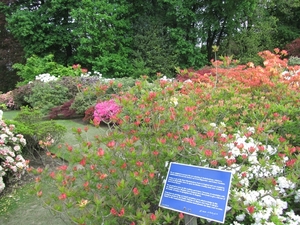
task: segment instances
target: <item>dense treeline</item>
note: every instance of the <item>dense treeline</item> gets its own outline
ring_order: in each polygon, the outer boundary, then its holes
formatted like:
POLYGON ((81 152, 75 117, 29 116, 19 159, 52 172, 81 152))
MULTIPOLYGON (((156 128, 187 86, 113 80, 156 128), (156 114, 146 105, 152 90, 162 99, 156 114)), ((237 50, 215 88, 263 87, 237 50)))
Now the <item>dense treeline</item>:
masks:
POLYGON ((0 91, 4 92, 13 88, 18 79, 12 67, 14 63, 21 63, 33 55, 44 57, 50 54, 54 54, 54 60, 63 65, 70 65, 77 63, 90 70, 98 71, 107 77, 123 77, 130 76, 135 77, 145 74, 153 77, 158 71, 168 76, 173 76, 175 67, 186 68, 190 67, 199 68, 207 64, 213 58, 212 45, 221 46, 218 55, 231 55, 243 62, 259 60, 256 53, 262 50, 283 47, 300 36, 300 1, 269 0, 191 0, 187 1, 179 0, 99 0, 95 1, 87 0, 13 0, 1 0, 0 28, 0 37, 1 41, 0 50, 0 91))

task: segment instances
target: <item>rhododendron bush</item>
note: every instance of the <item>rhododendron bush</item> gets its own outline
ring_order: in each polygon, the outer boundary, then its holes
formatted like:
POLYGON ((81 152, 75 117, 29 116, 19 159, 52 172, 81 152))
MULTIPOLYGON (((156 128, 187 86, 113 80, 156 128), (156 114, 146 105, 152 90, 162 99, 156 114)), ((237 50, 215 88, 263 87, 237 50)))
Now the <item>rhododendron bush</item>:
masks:
MULTIPOLYGON (((299 142, 298 129, 286 124, 296 124, 300 114, 299 87, 296 83, 299 75, 293 73, 293 79, 284 79, 281 75, 285 70, 290 73, 294 69, 287 66, 281 58, 271 53, 266 55, 266 67, 252 66, 237 67, 237 72, 233 69, 218 69, 218 76, 210 76, 210 82, 196 81, 179 82, 159 79, 150 84, 146 77, 142 78, 128 91, 116 96, 113 101, 119 106, 118 112, 110 117, 110 122, 117 125, 107 127, 106 134, 86 138, 83 130, 78 130, 77 136, 81 146, 67 146, 64 150, 72 153, 66 164, 62 165, 54 171, 44 170, 34 170, 38 175, 35 187, 35 192, 44 204, 58 214, 62 214, 76 224, 184 224, 183 214, 157 207, 170 161, 231 171, 233 175, 226 216, 225 224, 299 224, 300 179, 299 142), (53 194, 43 196, 43 187, 53 185, 53 194)), ((198 219, 198 224, 217 224, 203 219, 198 219)))
POLYGON ((3 191, 6 185, 6 182, 11 181, 11 179, 20 179, 24 173, 28 166, 28 162, 23 158, 21 150, 26 145, 26 141, 23 136, 24 135, 14 133, 14 129, 15 129, 14 125, 7 125, 3 119, 2 121, 2 111, 0 110, 1 117, 0 118, 0 193, 3 191))

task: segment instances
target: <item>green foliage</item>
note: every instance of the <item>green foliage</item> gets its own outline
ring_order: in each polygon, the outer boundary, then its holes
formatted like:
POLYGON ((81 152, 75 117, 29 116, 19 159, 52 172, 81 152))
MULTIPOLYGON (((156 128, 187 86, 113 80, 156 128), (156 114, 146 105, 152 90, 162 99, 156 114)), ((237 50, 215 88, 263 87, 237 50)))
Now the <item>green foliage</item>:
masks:
POLYGON ((73 32, 74 34, 78 36, 80 44, 77 49, 77 53, 76 60, 90 68, 96 71, 99 71, 107 77, 115 78, 120 77, 129 76, 133 71, 130 61, 128 57, 132 50, 130 47, 131 42, 130 25, 128 17, 128 9, 129 5, 123 0, 114 1, 108 4, 104 1, 98 1, 94 2, 89 0, 82 0, 80 6, 80 7, 73 10, 71 14, 74 20, 78 21, 79 25, 73 32))
POLYGON ((35 80, 36 76, 47 73, 53 76, 60 77, 66 76, 70 76, 74 75, 74 70, 70 67, 65 67, 59 64, 54 61, 54 55, 50 54, 42 58, 35 55, 28 58, 26 63, 25 65, 21 64, 18 63, 13 65, 13 68, 18 70, 17 75, 20 76, 20 77, 22 81, 18 83, 18 86, 24 85, 29 83, 30 82, 35 80))
POLYGON ((34 86, 32 87, 32 91, 31 95, 24 97, 24 98, 30 105, 36 109, 40 109, 39 110, 46 115, 53 107, 61 105, 65 102, 74 97, 70 95, 68 88, 59 83, 55 81, 52 81, 47 83, 39 82, 34 82, 34 86))
POLYGON ((296 65, 300 65, 300 58, 298 57, 291 56, 288 61, 288 64, 292 66, 296 65))
POLYGON ((78 45, 78 40, 72 31, 76 28, 77 24, 70 16, 70 11, 73 9, 78 9, 80 2, 75 0, 62 0, 58 1, 15 1, 6 5, 5 15, 9 30, 18 41, 20 42, 24 49, 27 58, 37 54, 40 58, 48 55, 53 54, 56 62, 65 65, 69 65, 73 63, 73 52, 78 45))
POLYGON ((7 110, 7 107, 5 103, 0 103, 0 110, 5 111, 3 110, 7 110))
POLYGON ((167 27, 163 25, 162 21, 151 17, 140 17, 136 22, 134 29, 136 34, 133 38, 133 62, 134 70, 131 76, 138 79, 142 75, 146 75, 150 77, 155 79, 158 72, 169 77, 174 77, 175 68, 178 64, 178 53, 176 53, 176 47, 171 43, 171 39, 170 35, 167 31, 167 27))
POLYGON ((278 19, 277 26, 277 34, 274 38, 281 44, 277 46, 280 46, 282 49, 288 43, 289 43, 294 40, 300 36, 300 21, 299 17, 300 7, 299 1, 272 0, 274 1, 270 1, 268 6, 268 10, 270 14, 278 19))
POLYGON ((47 141, 51 142, 51 144, 59 142, 63 136, 66 131, 65 127, 56 123, 53 121, 44 121, 44 117, 41 111, 33 109, 26 107, 22 107, 21 110, 16 117, 12 120, 6 120, 7 123, 15 125, 16 132, 24 135, 27 143, 23 150, 24 154, 29 154, 34 155, 43 149, 39 142, 42 141, 46 142, 47 141))
POLYGON ((277 33, 276 27, 277 19, 274 17, 269 17, 265 14, 265 19, 257 21, 254 25, 249 24, 248 27, 241 28, 241 31, 233 36, 229 36, 223 43, 220 50, 221 54, 229 55, 233 54, 235 58, 239 59, 241 64, 245 64, 249 62, 253 62, 254 64, 258 65, 262 63, 261 57, 258 56, 257 53, 258 52, 269 49, 269 50, 273 49, 279 45, 275 37, 277 33))

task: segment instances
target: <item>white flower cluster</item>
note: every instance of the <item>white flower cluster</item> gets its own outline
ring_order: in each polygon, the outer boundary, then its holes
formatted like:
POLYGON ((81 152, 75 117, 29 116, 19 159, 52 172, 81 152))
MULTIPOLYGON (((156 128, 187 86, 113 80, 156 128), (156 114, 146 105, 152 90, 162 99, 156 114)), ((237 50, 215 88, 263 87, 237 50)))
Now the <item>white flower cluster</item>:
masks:
MULTIPOLYGON (((255 205, 255 211, 251 216, 255 219, 255 223, 253 224, 263 224, 262 221, 268 221, 271 217, 273 215, 282 215, 285 209, 287 209, 287 202, 280 200, 282 199, 277 199, 271 196, 271 192, 270 191, 262 190, 257 191, 253 190, 243 190, 241 191, 236 191, 234 196, 236 200, 242 201, 245 206, 248 206, 255 205)), ((243 221, 245 217, 245 214, 244 214, 236 216, 236 220, 241 221, 243 221)))
POLYGON ((5 187, 5 185, 3 181, 3 177, 8 174, 13 174, 16 178, 20 178, 25 171, 28 166, 25 160, 21 154, 21 148, 26 145, 26 139, 20 134, 14 135, 13 131, 15 127, 12 125, 8 125, 2 120, 0 120, 0 192, 2 192, 5 187))
POLYGON ((49 74, 50 73, 44 73, 46 74, 41 74, 35 77, 35 80, 37 80, 41 81, 45 83, 52 81, 54 81, 58 80, 58 78, 49 74))
MULTIPOLYGON (((246 213, 244 211, 237 215, 232 225, 237 225, 242 224, 247 217, 254 221, 251 225, 270 225, 275 223, 271 222, 275 215, 280 223, 281 224, 300 225, 300 216, 296 215, 292 210, 287 214, 288 203, 286 198, 280 198, 293 192, 297 185, 284 176, 285 168, 277 165, 285 164, 285 162, 289 160, 288 156, 276 161, 270 160, 278 151, 275 147, 268 145, 263 145, 252 138, 251 135, 255 133, 255 129, 250 127, 246 130, 247 135, 242 135, 240 131, 236 133, 231 143, 227 144, 228 151, 226 156, 223 157, 230 162, 234 162, 225 166, 219 166, 218 169, 226 170, 230 170, 241 186, 239 187, 232 188, 231 193, 231 198, 242 203, 245 209, 248 207, 254 207, 254 211, 246 213), (254 188, 253 184, 258 180, 264 180, 266 179, 274 179, 273 189, 261 189, 264 187, 254 188), (273 195, 273 191, 277 192, 278 196, 273 195), (239 158, 242 159, 242 163, 237 162, 239 158), (259 163, 262 158, 264 159, 264 163, 259 163)), ((294 202, 300 202, 300 189, 295 192, 294 202)), ((209 124, 216 130, 222 127, 214 123, 209 124)), ((221 137, 227 137, 227 134, 221 134, 221 137)), ((225 123, 221 125, 225 128, 225 123)))
POLYGON ((160 78, 160 80, 168 81, 169 82, 173 82, 174 80, 174 78, 167 78, 166 76, 162 76, 164 77, 160 78))
POLYGON ((81 77, 86 77, 95 76, 99 78, 97 79, 102 79, 102 74, 100 72, 96 71, 93 72, 93 73, 89 71, 90 72, 83 73, 82 72, 81 77))

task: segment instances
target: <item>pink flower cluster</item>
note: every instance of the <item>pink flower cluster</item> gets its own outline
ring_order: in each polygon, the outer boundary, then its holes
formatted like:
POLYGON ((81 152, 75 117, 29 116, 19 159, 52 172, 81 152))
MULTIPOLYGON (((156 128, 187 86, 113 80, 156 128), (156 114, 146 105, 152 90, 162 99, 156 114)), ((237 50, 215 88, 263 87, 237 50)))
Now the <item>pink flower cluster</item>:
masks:
POLYGON ((93 121, 95 125, 99 125, 101 121, 108 122, 109 122, 111 118, 119 112, 121 108, 115 101, 115 100, 112 99, 107 101, 101 102, 96 104, 94 112, 94 119, 93 121))

